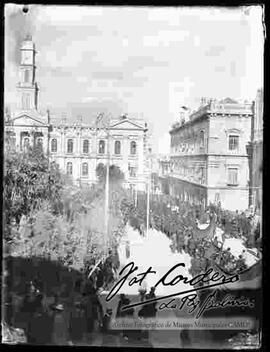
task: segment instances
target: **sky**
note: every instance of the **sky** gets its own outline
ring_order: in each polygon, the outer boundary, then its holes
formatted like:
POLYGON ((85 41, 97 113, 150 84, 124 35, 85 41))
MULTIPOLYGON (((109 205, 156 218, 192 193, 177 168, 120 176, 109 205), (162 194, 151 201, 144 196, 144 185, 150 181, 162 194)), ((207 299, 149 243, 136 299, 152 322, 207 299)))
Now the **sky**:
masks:
POLYGON ((78 115, 82 115, 84 122, 90 122, 100 112, 110 113, 115 118, 126 112, 130 117, 141 118, 147 120, 153 139, 154 152, 169 153, 169 131, 172 123, 179 119, 179 110, 181 106, 188 106, 193 110, 198 108, 201 97, 220 99, 230 97, 234 99, 251 101, 255 99, 257 89, 263 87, 263 47, 264 43, 263 10, 260 6, 247 6, 231 8, 213 7, 183 7, 55 6, 30 5, 28 13, 24 14, 21 5, 7 4, 5 8, 5 89, 4 94, 5 104, 14 110, 18 101, 16 90, 20 60, 19 53, 20 44, 27 33, 31 34, 36 45, 37 81, 40 87, 39 100, 39 111, 44 112, 49 108, 52 114, 60 118, 64 112, 68 118, 74 119, 78 115))

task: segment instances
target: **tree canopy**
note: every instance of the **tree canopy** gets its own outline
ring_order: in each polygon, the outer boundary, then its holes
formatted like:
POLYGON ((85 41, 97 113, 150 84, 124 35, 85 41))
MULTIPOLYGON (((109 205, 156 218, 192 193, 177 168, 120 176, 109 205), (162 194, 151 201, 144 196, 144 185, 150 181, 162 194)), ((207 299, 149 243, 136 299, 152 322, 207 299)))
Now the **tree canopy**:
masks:
POLYGON ((4 205, 5 223, 8 227, 14 220, 18 225, 22 215, 29 216, 33 210, 38 208, 42 201, 47 200, 52 206, 53 210, 57 212, 61 201, 61 192, 64 185, 64 181, 56 163, 50 162, 39 147, 30 148, 26 151, 19 153, 9 149, 5 154, 4 181, 4 205))

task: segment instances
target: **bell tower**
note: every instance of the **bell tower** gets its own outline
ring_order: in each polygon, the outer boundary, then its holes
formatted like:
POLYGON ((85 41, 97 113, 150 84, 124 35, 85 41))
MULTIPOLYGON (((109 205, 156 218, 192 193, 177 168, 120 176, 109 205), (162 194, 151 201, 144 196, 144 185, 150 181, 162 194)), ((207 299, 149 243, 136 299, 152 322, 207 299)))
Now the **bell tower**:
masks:
POLYGON ((22 110, 37 110, 38 100, 38 87, 35 78, 36 67, 35 64, 35 57, 36 53, 35 46, 30 35, 28 35, 23 41, 20 49, 21 53, 20 68, 20 81, 17 86, 18 91, 20 96, 19 109, 22 110))

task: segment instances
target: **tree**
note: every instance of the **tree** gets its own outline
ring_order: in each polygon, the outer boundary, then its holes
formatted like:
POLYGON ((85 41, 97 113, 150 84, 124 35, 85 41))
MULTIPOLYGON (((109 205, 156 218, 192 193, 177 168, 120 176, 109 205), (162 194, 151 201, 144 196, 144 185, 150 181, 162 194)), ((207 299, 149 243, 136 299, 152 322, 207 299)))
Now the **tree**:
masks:
MULTIPOLYGON (((114 183, 119 183, 121 184, 124 180, 124 175, 120 168, 118 166, 114 165, 110 165, 109 170, 109 180, 111 184, 114 183)), ((107 166, 101 163, 97 166, 96 170, 96 174, 98 179, 100 183, 104 183, 106 182, 107 166)))
POLYGON ((54 162, 50 162, 39 147, 30 148, 27 151, 19 153, 10 149, 7 150, 5 156, 4 183, 4 202, 5 230, 5 234, 8 238, 10 234, 10 227, 14 218, 17 225, 19 224, 22 215, 28 216, 36 209, 38 209, 43 200, 48 200, 52 206, 53 212, 59 212, 61 200, 61 191, 64 185, 64 181, 61 175, 58 167, 54 162))

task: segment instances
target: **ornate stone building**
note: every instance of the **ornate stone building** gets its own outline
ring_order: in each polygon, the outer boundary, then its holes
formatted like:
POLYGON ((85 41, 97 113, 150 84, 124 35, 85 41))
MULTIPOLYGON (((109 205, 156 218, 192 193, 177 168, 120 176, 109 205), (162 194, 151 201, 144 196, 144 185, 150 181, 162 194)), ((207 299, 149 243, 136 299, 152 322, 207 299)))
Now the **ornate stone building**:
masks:
POLYGON ((251 136, 251 127, 253 116, 253 104, 241 104, 228 98, 219 102, 212 100, 203 104, 197 111, 190 115, 189 121, 175 124, 170 132, 171 138, 171 162, 170 193, 192 203, 204 205, 221 202, 222 208, 233 210, 243 210, 248 208, 249 202, 249 159, 246 148, 251 136))
POLYGON ((252 126, 251 142, 249 146, 249 150, 251 159, 250 165, 251 167, 251 175, 250 179, 251 183, 250 198, 250 204, 254 206, 257 213, 261 215, 262 207, 262 181, 263 159, 263 89, 258 89, 255 101, 254 118, 254 122, 252 126))
POLYGON ((38 87, 36 82, 35 47, 30 36, 23 41, 21 48, 20 81, 17 87, 19 98, 18 111, 5 117, 5 130, 11 144, 17 151, 22 151, 30 145, 40 144, 51 160, 56 162, 62 171, 70 176, 78 183, 90 184, 96 182, 96 167, 100 163, 119 166, 124 173, 127 187, 145 190, 145 179, 146 167, 145 158, 147 147, 147 125, 144 121, 123 116, 117 119, 112 119, 107 123, 106 128, 96 124, 96 120, 91 124, 85 124, 80 117, 75 123, 66 118, 51 118, 49 112, 44 116, 38 112, 38 87))

